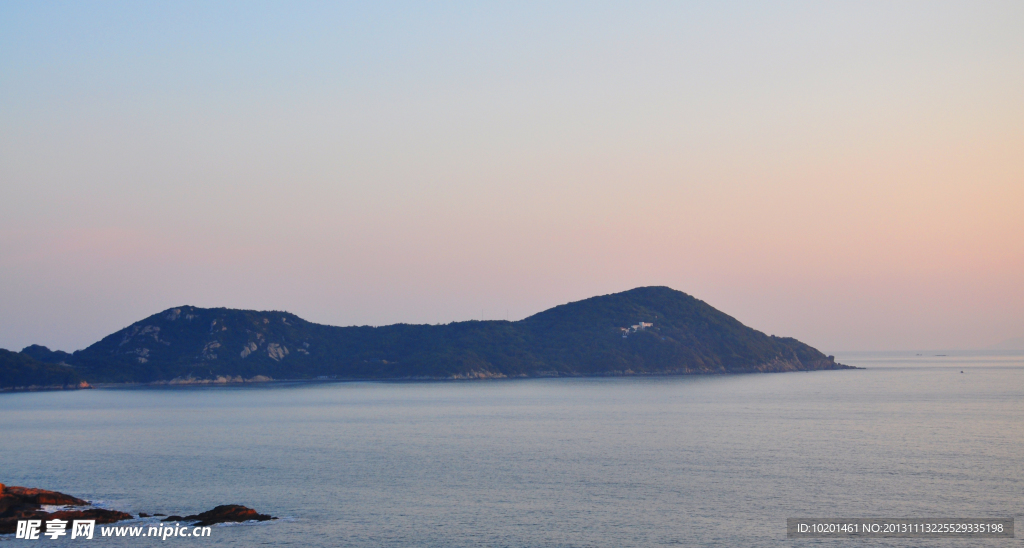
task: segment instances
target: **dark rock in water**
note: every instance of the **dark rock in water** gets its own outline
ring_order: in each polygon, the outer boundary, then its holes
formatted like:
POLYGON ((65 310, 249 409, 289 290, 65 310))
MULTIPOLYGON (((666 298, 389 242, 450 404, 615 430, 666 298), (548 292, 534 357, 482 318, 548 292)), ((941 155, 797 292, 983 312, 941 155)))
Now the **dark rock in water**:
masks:
POLYGON ((207 526, 219 523, 229 522, 264 521, 277 519, 269 515, 260 514, 253 509, 239 505, 220 505, 211 510, 199 514, 186 516, 170 516, 160 521, 166 522, 171 521, 197 522, 192 525, 200 527, 207 526))
POLYGON ((33 519, 45 521, 55 519, 71 521, 78 519, 94 520, 98 523, 110 523, 133 518, 129 513, 100 509, 72 510, 68 509, 50 513, 42 511, 41 505, 88 506, 88 502, 82 499, 61 493, 52 491, 14 486, 5 486, 0 483, 0 534, 16 533, 17 521, 33 519))
POLYGON ((155 517, 161 517, 166 516, 166 514, 160 513, 156 513, 152 515, 155 517))
MULTIPOLYGON (((7 521, 13 520, 9 527, 15 527, 18 519, 35 519, 33 516, 37 513, 48 515, 41 511, 41 506, 45 504, 50 505, 83 506, 89 502, 58 492, 0 484, 0 534, 7 532, 8 526, 7 521)), ((13 528, 8 532, 14 532, 13 528)))
POLYGON ((90 504, 86 501, 72 496, 57 492, 40 489, 20 487, 18 486, 6 486, 0 492, 4 495, 10 495, 15 496, 26 502, 41 505, 82 506, 90 504))
MULTIPOLYGON (((30 519, 44 521, 56 519, 69 521, 78 520, 93 520, 97 523, 113 523, 119 521, 133 519, 132 515, 124 512, 95 508, 78 510, 69 507, 90 505, 88 501, 58 492, 0 484, 0 534, 16 533, 17 521, 30 519), (66 508, 52 513, 43 512, 41 505, 65 506, 66 508)), ((278 519, 269 515, 260 514, 253 509, 238 505, 220 505, 211 510, 195 515, 166 517, 163 521, 195 522, 194 525, 200 527, 227 522, 263 521, 278 519)), ((140 518, 151 517, 146 513, 139 513, 140 518)), ((166 516, 158 513, 152 516, 166 516)))
POLYGON ((59 511, 49 514, 42 514, 48 519, 59 519, 71 521, 76 519, 81 520, 94 520, 98 523, 112 523, 124 520, 133 519, 133 515, 123 512, 104 509, 93 508, 84 510, 59 511))
POLYGON ((209 511, 193 516, 187 516, 186 519, 198 518, 199 522, 194 525, 199 526, 207 526, 218 523, 229 522, 241 522, 253 520, 258 521, 265 521, 274 519, 271 515, 260 514, 253 509, 239 505, 221 505, 209 511))

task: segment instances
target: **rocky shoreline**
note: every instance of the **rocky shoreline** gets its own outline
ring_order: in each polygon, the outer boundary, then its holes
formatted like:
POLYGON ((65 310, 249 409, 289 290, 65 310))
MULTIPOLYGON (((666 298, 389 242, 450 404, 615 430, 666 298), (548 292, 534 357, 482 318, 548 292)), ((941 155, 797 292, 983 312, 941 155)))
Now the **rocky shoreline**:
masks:
MULTIPOLYGON (((139 518, 145 518, 163 515, 142 513, 137 516, 124 512, 92 507, 89 501, 55 491, 0 484, 0 534, 12 534, 16 532, 18 521, 29 520, 39 520, 43 522, 50 520, 93 520, 98 524, 104 524, 139 518), (43 506, 57 506, 61 508, 53 512, 44 511, 43 506)), ((166 517, 162 522, 186 522, 199 527, 229 522, 263 521, 274 520, 278 518, 265 514, 259 514, 256 510, 240 505, 222 505, 200 514, 166 517)))
POLYGON ((771 362, 751 369, 727 370, 723 368, 708 371, 683 368, 652 371, 615 370, 585 373, 550 371, 542 371, 531 374, 508 375, 487 371, 476 371, 445 376, 410 376, 389 378, 381 377, 342 377, 336 376, 312 378, 293 378, 279 379, 258 375, 252 378, 232 377, 220 377, 208 379, 188 377, 165 381, 110 383, 98 383, 91 385, 83 381, 79 385, 14 387, 0 388, 0 392, 15 392, 139 387, 180 386, 219 386, 253 384, 275 384, 341 382, 432 382, 546 378, 560 377, 571 378, 636 377, 667 377, 701 375, 736 375, 769 373, 856 370, 865 368, 840 364, 828 363, 817 369, 801 369, 792 363, 782 362, 771 362))
POLYGON ((79 381, 81 382, 70 384, 38 385, 14 386, 4 387, 0 388, 0 392, 27 392, 44 391, 67 390, 72 390, 93 389, 92 385, 85 381, 79 381))

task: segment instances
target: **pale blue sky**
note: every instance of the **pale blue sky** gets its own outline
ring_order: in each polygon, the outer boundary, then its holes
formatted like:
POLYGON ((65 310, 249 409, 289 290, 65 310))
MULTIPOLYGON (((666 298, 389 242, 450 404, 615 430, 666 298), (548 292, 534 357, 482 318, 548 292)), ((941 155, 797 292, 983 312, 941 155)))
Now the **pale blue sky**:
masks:
POLYGON ((0 347, 18 349, 33 342, 72 351, 158 310, 183 304, 288 310, 313 321, 338 325, 518 318, 567 301, 644 285, 666 285, 693 294, 759 330, 796 337, 825 350, 980 347, 1024 333, 1024 48, 1024 4, 1019 2, 695 3, 217 3, 5 2, 0 14, 0 347))

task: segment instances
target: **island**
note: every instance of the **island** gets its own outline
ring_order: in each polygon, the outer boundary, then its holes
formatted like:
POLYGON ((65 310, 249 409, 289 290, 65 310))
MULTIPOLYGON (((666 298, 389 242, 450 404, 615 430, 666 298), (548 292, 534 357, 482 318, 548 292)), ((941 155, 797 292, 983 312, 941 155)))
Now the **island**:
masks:
POLYGON ((692 296, 667 287, 644 287, 560 305, 518 321, 464 321, 440 325, 332 326, 312 323, 288 312, 182 306, 171 308, 136 322, 79 351, 68 353, 33 345, 16 354, 23 372, 33 368, 57 380, 34 383, 75 387, 77 383, 215 383, 267 381, 273 379, 367 379, 390 380, 475 379, 529 377, 727 374, 853 369, 795 339, 764 334, 692 296))

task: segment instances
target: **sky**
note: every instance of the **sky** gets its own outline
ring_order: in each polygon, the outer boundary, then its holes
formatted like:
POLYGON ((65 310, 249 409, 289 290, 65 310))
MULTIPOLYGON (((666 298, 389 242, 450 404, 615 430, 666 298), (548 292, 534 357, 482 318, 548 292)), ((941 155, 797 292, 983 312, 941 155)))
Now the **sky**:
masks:
POLYGON ((16 350, 34 343, 72 352, 151 314, 178 305, 284 310, 332 326, 522 318, 559 304, 651 284, 684 291, 766 333, 795 337, 824 351, 984 348, 1024 333, 1024 2, 1006 2, 217 2, 0 2, 0 347, 16 350))

